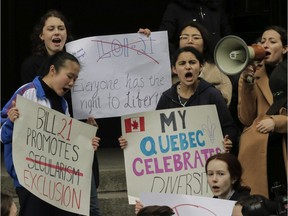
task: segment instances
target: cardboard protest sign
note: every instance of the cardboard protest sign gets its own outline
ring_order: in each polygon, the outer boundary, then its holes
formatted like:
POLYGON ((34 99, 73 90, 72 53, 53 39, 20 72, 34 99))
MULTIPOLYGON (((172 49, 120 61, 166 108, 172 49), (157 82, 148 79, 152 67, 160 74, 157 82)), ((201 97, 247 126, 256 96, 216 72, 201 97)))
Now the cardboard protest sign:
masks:
POLYGON ((79 214, 84 215, 89 215, 90 197, 92 165, 94 153, 92 145, 92 139, 96 134, 97 128, 72 118, 68 116, 17 95, 16 106, 19 110, 20 116, 14 123, 13 140, 13 160, 18 179, 20 184, 36 196, 45 201, 59 208, 79 214))
POLYGON ((206 216, 231 216, 233 208, 235 204, 235 201, 220 199, 212 198, 187 195, 172 194, 154 193, 149 193, 141 193, 140 198, 141 198, 141 202, 144 206, 155 205, 160 205, 160 206, 164 205, 168 206, 173 209, 175 214, 172 216, 185 216, 189 215, 206 216))
POLYGON ((139 197, 141 192, 150 192, 206 196, 213 197, 207 182, 205 171, 205 162, 211 156, 222 151, 222 143, 223 137, 215 105, 204 105, 198 106, 153 111, 134 114, 121 117, 122 131, 123 136, 128 141, 128 145, 124 152, 126 176, 128 196, 130 205, 135 203, 135 199, 139 197))
POLYGON ((167 31, 161 31, 159 32, 152 32, 149 37, 139 33, 89 37, 73 41, 66 44, 66 50, 77 57, 81 63, 82 67, 78 78, 72 90, 73 113, 75 118, 80 119, 85 119, 89 116, 95 116, 99 118, 119 116, 138 112, 142 112, 155 109, 162 92, 171 86, 171 72, 168 43, 167 31))

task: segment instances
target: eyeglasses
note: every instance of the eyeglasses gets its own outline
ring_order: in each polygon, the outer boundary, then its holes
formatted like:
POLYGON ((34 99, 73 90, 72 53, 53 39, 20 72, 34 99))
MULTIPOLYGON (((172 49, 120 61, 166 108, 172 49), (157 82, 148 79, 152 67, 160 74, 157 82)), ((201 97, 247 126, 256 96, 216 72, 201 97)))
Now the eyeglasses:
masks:
POLYGON ((197 41, 203 38, 199 35, 181 35, 180 38, 180 40, 186 40, 186 41, 190 39, 194 41, 197 41))

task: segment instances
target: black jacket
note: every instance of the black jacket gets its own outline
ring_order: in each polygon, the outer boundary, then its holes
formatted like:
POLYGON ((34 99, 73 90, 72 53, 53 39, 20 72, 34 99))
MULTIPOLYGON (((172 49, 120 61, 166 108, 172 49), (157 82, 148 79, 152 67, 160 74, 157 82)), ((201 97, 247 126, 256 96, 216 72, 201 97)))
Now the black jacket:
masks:
MULTIPOLYGON (((250 192, 246 190, 241 190, 237 191, 235 190, 233 194, 230 198, 229 200, 236 201, 237 201, 243 197, 246 197, 250 195, 250 192)), ((219 198, 216 196, 212 197, 215 198, 219 198)))

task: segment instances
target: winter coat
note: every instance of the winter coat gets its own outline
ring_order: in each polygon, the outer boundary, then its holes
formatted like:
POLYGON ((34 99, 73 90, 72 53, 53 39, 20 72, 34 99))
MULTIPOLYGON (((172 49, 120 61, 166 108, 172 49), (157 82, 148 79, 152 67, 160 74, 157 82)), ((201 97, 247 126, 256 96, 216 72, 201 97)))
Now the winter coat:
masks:
MULTIPOLYGON (((12 101, 16 101, 16 95, 20 95, 30 100, 40 104, 47 107, 51 108, 51 104, 49 100, 46 95, 38 76, 32 82, 24 85, 17 90, 12 97, 8 102, 3 108, 1 112, 1 121, 4 117, 6 119, 3 123, 0 133, 1 135, 1 140, 4 145, 4 161, 6 169, 9 174, 13 179, 15 187, 21 187, 17 177, 12 157, 12 140, 14 123, 10 121, 7 117, 7 112, 12 106, 12 101)), ((64 113, 69 116, 68 105, 66 101, 63 96, 61 99, 62 109, 66 112, 64 113)))
POLYGON ((268 197, 270 188, 268 188, 267 163, 267 152, 269 133, 261 133, 256 130, 256 126, 259 121, 271 117, 275 123, 274 133, 282 133, 283 137, 282 143, 283 147, 284 162, 286 167, 286 175, 287 173, 287 151, 284 137, 287 136, 287 112, 282 115, 275 115, 269 116, 265 114, 273 102, 273 97, 269 85, 269 79, 266 72, 265 65, 263 65, 260 69, 256 71, 257 78, 255 80, 254 84, 249 84, 244 81, 243 74, 241 74, 239 81, 239 87, 238 91, 239 95, 238 102, 238 113, 239 119, 245 127, 240 137, 239 152, 238 158, 242 166, 243 170, 242 180, 245 184, 251 187, 251 194, 259 194, 268 197))

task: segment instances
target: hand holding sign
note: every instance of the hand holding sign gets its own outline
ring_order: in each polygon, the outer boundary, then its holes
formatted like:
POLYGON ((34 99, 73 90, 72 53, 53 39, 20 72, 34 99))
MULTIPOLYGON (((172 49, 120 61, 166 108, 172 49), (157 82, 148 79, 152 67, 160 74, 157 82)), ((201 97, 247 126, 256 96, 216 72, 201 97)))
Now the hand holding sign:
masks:
POLYGON ((59 208, 76 213, 87 215, 89 214, 92 163, 94 154, 93 150, 98 148, 99 144, 99 138, 95 137, 97 128, 95 127, 71 118, 56 111, 26 99, 18 95, 17 98, 17 107, 21 115, 14 125, 13 140, 13 156, 14 164, 18 179, 22 186, 41 199, 59 208))
POLYGON ((213 196, 207 183, 204 166, 207 159, 212 155, 222 151, 222 134, 220 125, 216 110, 215 105, 206 105, 172 109, 160 110, 136 114, 122 117, 122 129, 123 137, 119 138, 121 148, 125 148, 124 154, 129 203, 132 205, 139 196, 140 192, 147 191, 165 193, 174 193, 205 196, 213 196))

